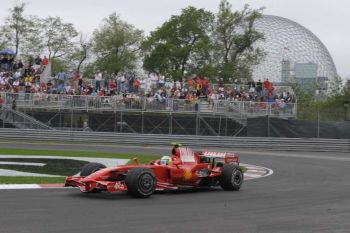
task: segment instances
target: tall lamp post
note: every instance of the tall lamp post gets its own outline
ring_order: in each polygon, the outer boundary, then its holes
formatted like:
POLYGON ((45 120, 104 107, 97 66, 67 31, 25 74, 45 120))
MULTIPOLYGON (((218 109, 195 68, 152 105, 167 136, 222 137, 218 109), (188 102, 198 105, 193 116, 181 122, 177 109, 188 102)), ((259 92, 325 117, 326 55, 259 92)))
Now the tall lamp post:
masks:
POLYGON ((349 106, 349 100, 345 100, 344 102, 343 100, 344 112, 344 119, 345 121, 350 120, 349 118, 348 120, 347 113, 349 106))

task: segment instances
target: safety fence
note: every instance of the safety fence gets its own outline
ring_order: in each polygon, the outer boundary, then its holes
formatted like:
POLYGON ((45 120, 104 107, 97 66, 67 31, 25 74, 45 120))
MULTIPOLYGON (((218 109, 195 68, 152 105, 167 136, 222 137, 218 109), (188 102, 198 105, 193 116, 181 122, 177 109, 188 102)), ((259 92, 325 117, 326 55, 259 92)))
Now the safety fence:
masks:
POLYGON ((16 107, 31 109, 35 108, 42 109, 49 109, 82 110, 89 111, 93 110, 102 111, 145 111, 168 112, 180 113, 185 112, 196 112, 206 114, 236 115, 243 118, 251 116, 266 116, 268 115, 278 117, 295 117, 297 113, 297 103, 288 103, 278 100, 275 102, 263 102, 241 101, 219 100, 209 101, 206 99, 197 100, 177 99, 165 98, 159 99, 152 97, 138 97, 138 96, 127 98, 120 95, 110 96, 89 96, 67 95, 36 93, 0 93, 1 98, 6 106, 11 106, 15 100, 16 107))
POLYGON ((61 142, 71 142, 82 143, 91 145, 98 144, 109 144, 118 145, 122 144, 137 145, 168 145, 173 142, 181 143, 186 146, 228 148, 243 148, 255 150, 257 149, 274 150, 301 151, 323 151, 346 152, 350 152, 350 139, 311 139, 299 138, 245 137, 221 137, 178 135, 132 134, 119 134, 115 133, 61 131, 47 130, 28 130, 6 129, 0 129, 0 134, 2 139, 13 140, 48 142, 48 141, 61 142))

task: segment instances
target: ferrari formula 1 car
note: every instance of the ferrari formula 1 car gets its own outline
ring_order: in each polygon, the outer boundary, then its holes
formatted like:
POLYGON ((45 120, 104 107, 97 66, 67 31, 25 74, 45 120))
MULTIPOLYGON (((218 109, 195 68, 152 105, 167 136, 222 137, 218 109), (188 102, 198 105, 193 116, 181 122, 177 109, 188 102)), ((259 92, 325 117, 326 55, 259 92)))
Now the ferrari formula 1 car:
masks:
POLYGON ((239 164, 239 157, 234 154, 219 152, 212 152, 206 151, 195 153, 190 148, 184 147, 178 147, 173 149, 173 156, 163 156, 162 159, 153 161, 148 164, 139 164, 136 159, 134 165, 124 165, 108 168, 102 164, 98 163, 89 163, 83 167, 79 177, 67 177, 65 186, 79 187, 82 192, 97 192, 104 191, 113 192, 126 191, 134 197, 144 198, 153 194, 155 190, 174 190, 190 188, 211 187, 220 186, 225 190, 231 190, 236 191, 240 189, 243 182, 244 176, 239 164))

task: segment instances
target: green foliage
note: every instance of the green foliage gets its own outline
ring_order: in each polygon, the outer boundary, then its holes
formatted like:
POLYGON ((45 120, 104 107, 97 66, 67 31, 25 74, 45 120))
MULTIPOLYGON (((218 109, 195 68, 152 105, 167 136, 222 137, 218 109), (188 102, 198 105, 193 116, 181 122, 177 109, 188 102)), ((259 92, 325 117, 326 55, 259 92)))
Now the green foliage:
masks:
POLYGON ((173 16, 160 27, 156 30, 152 32, 143 45, 143 50, 145 54, 143 68, 150 72, 163 73, 167 76, 171 76, 174 81, 178 80, 182 81, 185 73, 192 73, 200 71, 203 71, 209 67, 208 61, 210 56, 211 46, 209 35, 214 17, 212 13, 204 10, 205 9, 197 9, 193 7, 189 7, 182 10, 181 14, 177 16, 173 16))
POLYGON ((69 70, 70 65, 68 60, 63 59, 59 58, 53 58, 52 60, 51 58, 52 75, 55 76, 59 73, 58 72, 69 70))
POLYGON ((53 61, 52 71, 55 73, 62 69, 81 71, 91 74, 98 69, 113 73, 136 70, 142 63, 144 69, 150 72, 163 73, 169 79, 182 81, 185 76, 196 74, 214 79, 221 77, 226 80, 240 78, 251 79, 251 66, 257 64, 265 56, 264 52, 251 46, 256 42, 263 39, 263 35, 254 30, 253 24, 261 15, 262 9, 252 10, 247 4, 242 11, 233 11, 230 3, 226 0, 222 0, 219 6, 219 12, 215 15, 208 11, 190 6, 182 10, 181 14, 172 16, 158 28, 144 41, 144 36, 142 31, 123 21, 114 13, 105 18, 102 25, 94 31, 92 39, 77 39, 78 33, 72 23, 66 23, 59 17, 52 16, 42 19, 35 16, 25 16, 25 3, 19 3, 9 10, 9 15, 1 28, 0 43, 0 49, 8 46, 15 48, 17 53, 27 56, 48 53, 49 59, 53 61), (64 64, 66 59, 71 64, 64 64), (83 65, 87 61, 91 62, 87 65, 83 65))
POLYGON ((41 19, 35 16, 29 16, 27 30, 27 34, 20 46, 21 56, 28 56, 32 55, 36 56, 37 55, 41 55, 45 48, 45 44, 43 42, 43 37, 41 33, 42 26, 41 25, 41 19))
POLYGON ((49 53, 49 59, 52 59, 60 57, 64 57, 70 54, 74 48, 74 44, 73 40, 78 36, 78 33, 74 27, 72 23, 64 23, 60 17, 48 17, 44 19, 41 25, 43 34, 42 37, 44 41, 43 42, 46 46, 49 53))
POLYGON ((341 80, 335 80, 337 81, 333 84, 329 95, 322 94, 318 95, 315 94, 318 88, 319 87, 315 86, 310 89, 306 89, 302 87, 298 84, 293 84, 293 89, 295 93, 298 98, 297 104, 298 110, 298 119, 310 120, 331 121, 340 121, 344 120, 344 101, 350 101, 350 83, 348 80, 343 87, 340 84, 341 80))
POLYGON ((90 56, 90 53, 92 49, 92 42, 85 38, 84 38, 83 34, 80 34, 80 38, 79 42, 73 49, 68 57, 73 67, 71 67, 72 70, 80 72, 81 68, 85 68, 83 64, 90 56))
POLYGON ((33 25, 31 21, 28 17, 24 15, 25 3, 19 3, 9 10, 11 14, 6 18, 5 23, 1 28, 1 42, 0 44, 12 47, 16 48, 15 49, 16 57, 19 52, 20 48, 26 40, 32 36, 33 30, 33 25))
POLYGON ((316 94, 315 96, 316 90, 316 86, 310 89, 306 89, 298 83, 293 83, 292 86, 294 92, 296 97, 297 97, 297 108, 298 119, 310 120, 314 120, 317 119, 317 111, 315 111, 317 107, 316 98, 316 94))
POLYGON ((125 71, 134 69, 138 61, 140 48, 143 38, 143 31, 137 29, 132 25, 128 24, 120 19, 115 13, 104 19, 104 24, 98 29, 94 30, 93 49, 97 57, 97 59, 94 66, 109 73, 117 73, 121 71, 125 71))
POLYGON ((253 65, 258 64, 265 54, 261 49, 254 48, 253 44, 260 40, 264 39, 264 35, 255 30, 253 26, 255 21, 261 17, 263 8, 256 10, 249 9, 249 5, 246 5, 242 11, 232 11, 232 5, 226 0, 222 0, 219 7, 219 11, 217 15, 215 23, 214 37, 215 49, 216 47, 215 55, 219 72, 219 76, 227 80, 231 78, 238 77, 248 79, 252 78, 250 68, 253 65))

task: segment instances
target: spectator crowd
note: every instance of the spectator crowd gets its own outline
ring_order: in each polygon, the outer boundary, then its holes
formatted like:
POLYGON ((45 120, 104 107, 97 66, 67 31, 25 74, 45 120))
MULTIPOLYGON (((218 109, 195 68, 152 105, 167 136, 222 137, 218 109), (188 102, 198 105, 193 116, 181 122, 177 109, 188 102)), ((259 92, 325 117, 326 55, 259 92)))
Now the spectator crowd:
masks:
POLYGON ((165 76, 161 74, 150 73, 147 77, 138 78, 134 73, 123 73, 113 76, 101 71, 96 72, 93 79, 82 79, 78 71, 70 75, 63 71, 59 72, 56 77, 50 79, 46 82, 40 77, 44 69, 49 63, 48 57, 39 57, 31 58, 25 66, 21 60, 11 62, 11 68, 3 66, 1 66, 0 79, 0 92, 15 93, 25 93, 73 95, 104 96, 111 96, 122 99, 139 99, 144 96, 151 101, 156 101, 163 103, 170 99, 183 99, 196 104, 199 99, 208 101, 209 106, 214 106, 219 100, 240 101, 263 102, 283 104, 296 102, 291 92, 276 89, 274 85, 268 79, 256 82, 252 81, 244 84, 239 84, 236 80, 226 84, 222 78, 215 84, 210 82, 208 77, 190 76, 185 83, 175 82, 166 82, 165 76))

